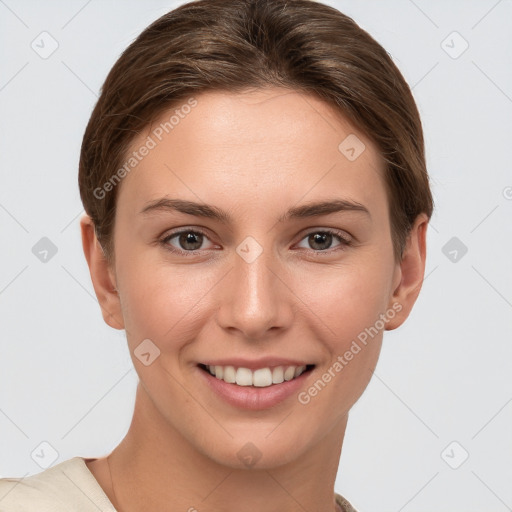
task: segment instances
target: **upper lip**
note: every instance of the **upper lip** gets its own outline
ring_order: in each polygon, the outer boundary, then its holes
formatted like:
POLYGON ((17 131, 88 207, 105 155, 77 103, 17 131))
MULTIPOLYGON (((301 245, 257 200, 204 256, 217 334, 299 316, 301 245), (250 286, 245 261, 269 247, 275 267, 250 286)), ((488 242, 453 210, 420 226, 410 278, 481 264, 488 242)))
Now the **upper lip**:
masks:
POLYGON ((212 366, 232 366, 236 368, 242 367, 247 368, 252 370, 262 368, 281 366, 304 366, 313 365, 313 363, 284 358, 274 357, 264 357, 266 358, 248 360, 250 359, 238 358, 222 359, 202 361, 201 364, 212 366))

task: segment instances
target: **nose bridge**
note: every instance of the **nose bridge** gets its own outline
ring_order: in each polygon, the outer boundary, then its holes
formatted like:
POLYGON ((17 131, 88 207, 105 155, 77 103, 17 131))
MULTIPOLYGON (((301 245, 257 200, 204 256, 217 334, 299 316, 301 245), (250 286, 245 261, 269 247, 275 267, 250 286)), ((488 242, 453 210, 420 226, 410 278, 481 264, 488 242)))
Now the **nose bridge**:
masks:
POLYGON ((219 320, 224 328, 235 328, 244 333, 245 337, 255 339, 264 337, 266 332, 273 328, 285 326, 291 319, 291 308, 285 292, 286 288, 276 276, 279 264, 271 247, 264 248, 255 238, 248 236, 238 246, 233 256, 233 266, 230 276, 229 287, 220 307, 219 320))

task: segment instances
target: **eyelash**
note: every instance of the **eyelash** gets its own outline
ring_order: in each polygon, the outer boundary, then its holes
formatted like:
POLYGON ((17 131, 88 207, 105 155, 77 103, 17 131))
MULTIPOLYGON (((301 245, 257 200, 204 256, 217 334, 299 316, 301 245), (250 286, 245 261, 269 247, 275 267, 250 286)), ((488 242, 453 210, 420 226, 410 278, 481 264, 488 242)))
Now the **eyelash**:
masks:
MULTIPOLYGON (((304 235, 301 241, 313 234, 327 234, 332 235, 340 241, 340 246, 333 249, 319 250, 309 249, 314 254, 320 256, 327 254, 331 254, 336 251, 344 249, 353 245, 352 240, 347 238, 347 236, 336 230, 326 228, 321 230, 314 230, 304 235)), ((187 233, 199 234, 209 239, 206 233, 198 229, 185 229, 168 234, 160 240, 161 245, 167 250, 177 255, 192 256, 197 256, 202 250, 200 249, 192 251, 186 251, 170 246, 168 242, 172 239, 182 234, 187 233)))

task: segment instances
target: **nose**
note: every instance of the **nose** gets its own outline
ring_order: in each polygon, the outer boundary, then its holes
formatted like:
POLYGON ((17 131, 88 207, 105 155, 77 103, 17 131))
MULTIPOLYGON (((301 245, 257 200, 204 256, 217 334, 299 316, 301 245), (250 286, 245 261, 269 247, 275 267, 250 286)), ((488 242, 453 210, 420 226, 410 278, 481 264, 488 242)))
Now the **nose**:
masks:
POLYGON ((221 285, 220 307, 217 312, 217 321, 222 329, 236 333, 242 338, 250 340, 261 340, 285 330, 293 323, 293 302, 295 298, 292 289, 293 285, 290 281, 289 274, 283 271, 282 264, 271 250, 264 250, 254 260, 245 256, 243 252, 233 254, 233 265, 221 285))

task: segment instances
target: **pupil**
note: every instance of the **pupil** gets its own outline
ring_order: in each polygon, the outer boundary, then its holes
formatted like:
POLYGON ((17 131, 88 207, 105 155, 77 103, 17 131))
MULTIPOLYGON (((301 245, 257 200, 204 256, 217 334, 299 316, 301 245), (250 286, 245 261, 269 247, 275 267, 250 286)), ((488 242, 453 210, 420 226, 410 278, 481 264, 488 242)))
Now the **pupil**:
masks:
POLYGON ((186 248, 190 250, 194 250, 198 249, 201 245, 201 240, 197 241, 197 238, 202 236, 202 235, 189 232, 189 233, 182 234, 180 237, 180 243, 186 248), (196 244, 196 246, 194 247, 187 247, 187 244, 192 244, 192 245, 196 244))
MULTIPOLYGON (((318 245, 321 245, 326 243, 326 241, 331 242, 332 240, 332 235, 328 233, 315 233, 308 238, 310 238, 310 242, 312 245, 314 249, 324 249, 329 247, 318 247, 318 245)), ((330 244, 331 243, 326 244, 329 246, 330 244)))

